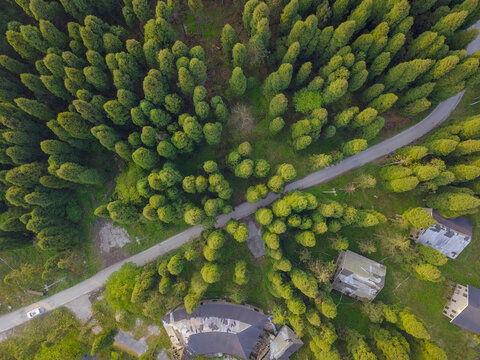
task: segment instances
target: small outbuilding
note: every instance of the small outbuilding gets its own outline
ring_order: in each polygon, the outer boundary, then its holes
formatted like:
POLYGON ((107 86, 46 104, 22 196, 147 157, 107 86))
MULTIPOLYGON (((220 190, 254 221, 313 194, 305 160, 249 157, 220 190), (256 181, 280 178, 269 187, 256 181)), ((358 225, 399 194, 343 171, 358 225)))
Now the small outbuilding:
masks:
POLYGON ((463 217, 449 218, 442 217, 436 210, 429 208, 425 209, 437 222, 436 224, 426 229, 416 229, 410 234, 410 238, 423 245, 431 247, 437 250, 451 259, 455 259, 465 248, 470 242, 472 238, 472 231, 473 227, 471 221, 463 217))
POLYGON ((386 268, 384 265, 367 258, 349 250, 341 252, 337 260, 337 270, 332 285, 334 290, 364 302, 371 301, 375 298, 378 293, 383 289, 386 275, 386 268))
POLYGON ((474 287, 469 285, 465 286, 457 284, 449 301, 443 310, 443 314, 451 319, 450 322, 465 329, 480 335, 480 289, 474 287))
POLYGON ((262 358, 265 360, 288 360, 290 357, 292 355, 303 346, 303 342, 299 339, 291 328, 285 325, 279 331, 277 335, 270 343, 270 347, 269 352, 266 357, 262 358))

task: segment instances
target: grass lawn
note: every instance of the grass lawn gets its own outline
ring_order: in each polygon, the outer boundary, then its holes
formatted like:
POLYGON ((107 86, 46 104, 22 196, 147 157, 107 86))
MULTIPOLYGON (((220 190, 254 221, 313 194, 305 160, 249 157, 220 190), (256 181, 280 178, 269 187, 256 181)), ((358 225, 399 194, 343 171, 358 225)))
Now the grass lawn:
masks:
POLYGON ((249 283, 243 286, 246 293, 247 303, 262 308, 266 313, 273 306, 272 297, 265 287, 263 282, 264 264, 264 260, 256 261, 251 254, 246 243, 236 243, 235 240, 227 240, 227 242, 222 250, 223 255, 220 262, 223 266, 224 271, 221 280, 217 283, 210 285, 204 297, 207 298, 225 298, 225 290, 229 285, 233 283, 234 267, 234 263, 239 260, 246 260, 250 278, 249 283))
POLYGON ((140 252, 162 241, 191 227, 183 221, 174 224, 167 227, 158 222, 146 222, 144 223, 140 222, 123 226, 127 231, 132 241, 125 246, 128 253, 133 254, 140 252))
POLYGON ((452 113, 448 119, 456 120, 475 115, 478 115, 480 112, 480 103, 472 104, 480 100, 479 96, 480 92, 480 86, 478 86, 472 90, 470 89, 466 90, 465 94, 462 99, 460 103, 452 113))

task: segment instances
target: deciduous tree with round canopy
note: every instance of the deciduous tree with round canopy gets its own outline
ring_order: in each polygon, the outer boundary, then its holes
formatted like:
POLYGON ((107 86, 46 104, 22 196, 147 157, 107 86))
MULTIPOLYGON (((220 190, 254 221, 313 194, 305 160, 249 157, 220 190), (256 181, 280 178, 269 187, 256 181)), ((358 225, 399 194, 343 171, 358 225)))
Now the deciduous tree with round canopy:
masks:
POLYGON ((182 271, 184 266, 184 262, 183 257, 179 254, 175 254, 177 255, 172 256, 169 261, 168 264, 168 271, 173 275, 179 275, 182 271))
POLYGON ((202 268, 200 272, 204 281, 209 284, 211 284, 215 283, 219 281, 221 277, 221 270, 218 264, 208 262, 202 268))
POLYGON ((420 207, 418 207, 409 209, 402 214, 405 219, 416 229, 423 229, 427 228, 436 224, 436 221, 427 211, 420 207))

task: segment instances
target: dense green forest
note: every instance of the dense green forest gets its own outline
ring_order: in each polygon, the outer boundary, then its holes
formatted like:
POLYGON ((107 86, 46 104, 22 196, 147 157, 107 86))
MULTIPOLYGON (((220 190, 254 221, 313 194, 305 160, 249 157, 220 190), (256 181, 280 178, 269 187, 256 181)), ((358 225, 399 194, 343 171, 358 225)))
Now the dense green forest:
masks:
MULTIPOLYGON (((96 209, 96 216, 110 217, 119 224, 154 221, 168 224, 182 219, 188 224, 212 225, 217 214, 231 211, 232 188, 227 179, 229 173, 243 179, 268 177, 271 169, 268 161, 250 157, 251 144, 243 144, 223 158, 211 158, 195 171, 184 172, 182 164, 194 161, 199 148, 219 145, 223 127, 228 123, 230 106, 261 85, 262 92, 255 94, 268 102, 269 130, 289 139, 288 145, 299 151, 318 141, 334 137, 341 139, 339 147, 319 156, 326 165, 337 159, 364 150, 386 122, 380 115, 393 106, 404 115, 411 116, 429 108, 431 103, 444 99, 479 81, 478 54, 467 56, 462 48, 477 35, 477 30, 465 30, 480 14, 475 0, 446 4, 434 1, 411 4, 407 1, 341 1, 337 2, 293 1, 289 3, 248 1, 242 12, 243 29, 226 24, 221 33, 221 43, 227 64, 232 70, 227 89, 224 82, 215 83, 214 69, 207 70, 205 50, 201 45, 188 46, 178 38, 182 17, 193 12, 197 22, 201 21, 202 1, 168 2, 127 1, 121 6, 106 0, 94 4, 87 1, 69 2, 19 1, 26 24, 13 20, 8 22, 5 37, 12 50, 1 56, 3 81, 1 94, 2 144, 2 180, 4 184, 4 210, 1 223, 3 248, 34 240, 41 249, 66 250, 83 240, 77 225, 83 214, 75 193, 79 187, 99 185, 116 172, 110 161, 98 161, 109 154, 131 163, 125 170, 137 184, 117 192, 111 202, 96 209), (239 43, 239 35, 248 39, 239 43)), ((271 191, 282 191, 284 182, 294 178, 294 170, 284 171, 280 168, 266 183, 271 191)), ((263 186, 250 191, 250 198, 261 197, 267 192, 263 186)), ((195 42, 187 34, 186 42, 195 42)))
POLYGON ((336 266, 321 256, 323 249, 331 254, 352 247, 362 253, 391 253, 397 267, 421 282, 438 283, 446 279, 440 268, 448 260, 424 247, 411 248, 404 235, 409 226, 424 227, 433 222, 420 208, 426 204, 448 217, 475 214, 479 205, 480 117, 462 118, 432 133, 422 144, 401 149, 373 173, 358 174, 344 189, 345 193, 378 189, 389 196, 416 191, 427 199, 402 208, 399 223, 393 223, 388 214, 351 199, 335 200, 316 192, 290 192, 255 213, 268 253, 261 265, 249 258, 245 242, 249 234, 245 224, 232 219, 224 229, 215 229, 217 215, 229 213, 241 201, 256 203, 272 192, 283 193, 287 183, 314 170, 324 168, 366 149, 369 145, 422 117, 434 105, 466 89, 478 89, 480 82, 480 52, 468 55, 465 48, 480 32, 469 27, 480 18, 479 0, 221 0, 122 0, 6 0, 0 4, 0 180, 1 184, 0 251, 11 252, 31 247, 41 265, 26 263, 4 276, 5 288, 33 287, 41 281, 57 278, 60 271, 74 273, 78 279, 87 276, 84 245, 92 241, 89 226, 100 216, 127 228, 143 227, 142 235, 166 233, 180 227, 203 224, 202 236, 174 254, 141 269, 129 264, 109 279, 105 295, 109 307, 124 314, 126 323, 137 316, 154 322, 171 307, 182 301, 191 313, 202 298, 227 296, 238 303, 249 301, 273 310, 275 323, 289 323, 317 359, 338 359, 346 353, 354 359, 447 359, 446 353, 431 341, 423 320, 406 307, 387 300, 362 307, 363 312, 373 325, 365 332, 334 321, 338 311, 329 283, 336 266), (387 227, 399 229, 397 234, 388 234, 380 246, 371 239, 387 227), (89 196, 99 200, 94 209, 84 204, 89 196), (363 239, 349 238, 354 232, 365 235, 363 239), (236 253, 245 254, 245 259, 237 262, 236 253))

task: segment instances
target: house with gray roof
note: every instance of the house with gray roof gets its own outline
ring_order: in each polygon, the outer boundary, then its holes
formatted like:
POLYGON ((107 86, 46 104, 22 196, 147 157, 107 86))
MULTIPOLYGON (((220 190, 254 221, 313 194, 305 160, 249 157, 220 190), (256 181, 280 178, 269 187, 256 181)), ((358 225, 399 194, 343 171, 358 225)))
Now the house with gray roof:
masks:
POLYGON ((248 359, 258 341, 268 319, 261 310, 252 306, 234 304, 222 301, 204 301, 192 314, 188 314, 183 306, 175 309, 162 318, 162 322, 176 352, 186 358, 198 355, 208 355, 230 354, 244 359, 248 359))
POLYGON ((382 264, 376 262, 352 251, 351 250, 341 251, 337 260, 337 270, 332 285, 334 290, 364 302, 371 301, 375 298, 378 293, 383 289, 386 275, 386 267, 382 264))
POLYGON ((451 319, 450 322, 465 329, 480 335, 480 289, 474 287, 469 285, 465 286, 457 284, 449 301, 443 309, 443 314, 451 319))
POLYGON ((463 217, 450 218, 446 218, 440 215, 436 210, 429 208, 425 209, 437 222, 436 224, 426 229, 416 229, 410 234, 410 238, 423 245, 431 247, 437 250, 451 259, 455 259, 465 248, 470 242, 472 238, 472 231, 473 227, 471 221, 463 217))

